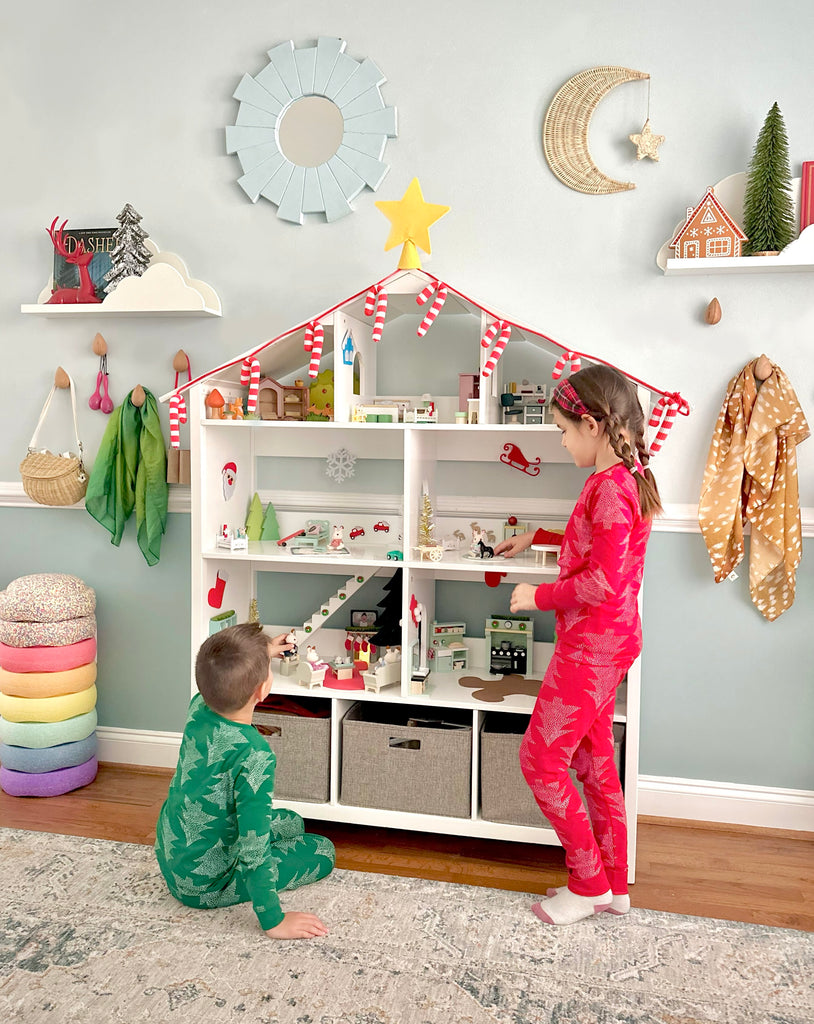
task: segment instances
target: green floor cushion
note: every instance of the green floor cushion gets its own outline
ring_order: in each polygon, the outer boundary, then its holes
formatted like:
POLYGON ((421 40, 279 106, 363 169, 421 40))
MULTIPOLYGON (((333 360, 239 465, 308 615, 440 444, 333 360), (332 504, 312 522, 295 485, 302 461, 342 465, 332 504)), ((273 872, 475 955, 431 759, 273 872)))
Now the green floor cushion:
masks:
POLYGON ((28 773, 0 767, 0 789, 12 796, 27 796, 46 797, 60 795, 89 784, 97 775, 98 763, 95 756, 79 765, 42 773, 28 773))
POLYGON ((94 709, 84 714, 80 714, 62 721, 50 723, 26 722, 13 722, 0 717, 0 741, 6 744, 32 748, 43 748, 83 740, 97 729, 97 713, 94 709))
POLYGON ((55 697, 82 691, 95 683, 97 676, 97 667, 95 661, 85 665, 64 671, 46 672, 10 672, 0 667, 0 693, 30 699, 55 697))
POLYGON ((38 645, 26 647, 16 647, 0 642, 0 666, 8 671, 20 673, 66 671, 89 663, 95 660, 97 651, 95 637, 90 637, 72 644, 53 646, 38 645))
POLYGON ((44 748, 27 748, 0 743, 0 765, 14 771, 39 774, 79 765, 96 756, 98 744, 95 732, 85 739, 44 748))
POLYGON ((85 713, 96 707, 97 691, 95 684, 77 693, 38 699, 32 699, 7 695, 0 692, 0 716, 11 722, 25 722, 48 723, 59 722, 85 713))

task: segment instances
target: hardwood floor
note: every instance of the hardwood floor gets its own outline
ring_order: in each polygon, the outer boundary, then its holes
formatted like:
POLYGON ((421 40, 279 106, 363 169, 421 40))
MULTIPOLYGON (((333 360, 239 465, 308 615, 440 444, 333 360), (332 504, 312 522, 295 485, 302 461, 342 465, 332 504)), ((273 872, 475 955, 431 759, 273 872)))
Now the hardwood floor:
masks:
MULTIPOLYGON (((637 882, 630 893, 635 907, 814 931, 814 834, 651 818, 639 818, 637 882)), ((313 821, 307 827, 331 838, 337 846, 337 867, 539 893, 566 880, 561 848, 436 835, 313 821)), ((10 797, 0 791, 0 826, 152 845, 156 818, 170 781, 171 771, 102 764, 94 785, 48 800, 10 797)))

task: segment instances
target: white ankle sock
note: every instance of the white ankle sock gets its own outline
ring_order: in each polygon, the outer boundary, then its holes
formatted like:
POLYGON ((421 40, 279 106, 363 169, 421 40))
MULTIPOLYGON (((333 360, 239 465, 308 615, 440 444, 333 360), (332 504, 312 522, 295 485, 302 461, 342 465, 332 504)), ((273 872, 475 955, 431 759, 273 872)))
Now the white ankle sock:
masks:
POLYGON ((573 893, 566 887, 553 896, 532 905, 532 912, 547 924, 561 925, 572 924, 606 910, 611 906, 612 894, 610 890, 600 896, 583 896, 573 893))
MULTIPOLYGON (((609 913, 621 916, 627 914, 631 907, 629 894, 613 894, 611 904, 607 911, 609 913)), ((558 893, 567 889, 567 886, 555 887, 547 888, 546 897, 553 897, 558 893)))

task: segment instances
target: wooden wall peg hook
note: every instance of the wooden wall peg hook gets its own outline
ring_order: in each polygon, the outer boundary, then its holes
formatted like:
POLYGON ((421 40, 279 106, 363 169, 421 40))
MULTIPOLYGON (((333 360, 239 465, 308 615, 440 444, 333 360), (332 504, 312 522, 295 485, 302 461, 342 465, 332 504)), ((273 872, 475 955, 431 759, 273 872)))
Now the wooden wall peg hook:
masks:
POLYGON ((65 389, 70 386, 70 378, 66 371, 59 365, 55 373, 54 381, 56 388, 65 389))
POLYGON ((764 353, 755 361, 754 374, 757 381, 764 381, 772 374, 772 364, 770 360, 764 353))
POLYGON ((176 373, 187 372, 190 366, 188 357, 184 350, 178 350, 173 359, 172 365, 176 373))
POLYGON ((132 391, 130 398, 131 402, 134 407, 139 408, 143 406, 146 400, 146 396, 143 388, 139 383, 132 391))
POLYGON ((101 333, 97 333, 93 339, 92 348, 95 355, 101 357, 107 354, 107 343, 101 333))
POLYGON ((711 300, 706 309, 705 314, 705 320, 708 324, 715 325, 721 320, 722 312, 719 301, 716 297, 711 300))

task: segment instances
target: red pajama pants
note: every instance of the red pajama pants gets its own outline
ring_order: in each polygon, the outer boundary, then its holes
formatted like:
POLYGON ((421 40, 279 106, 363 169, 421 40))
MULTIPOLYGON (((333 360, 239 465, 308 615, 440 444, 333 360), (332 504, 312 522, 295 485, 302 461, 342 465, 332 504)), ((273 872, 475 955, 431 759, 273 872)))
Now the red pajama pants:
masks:
POLYGON ((520 749, 520 765, 525 778, 541 810, 554 829, 564 849, 570 889, 578 895, 595 896, 611 890, 616 894, 627 893, 627 830, 624 798, 614 759, 612 723, 616 688, 630 666, 628 662, 596 666, 569 659, 555 651, 546 673, 520 749), (582 785, 590 820, 569 772, 571 766, 582 785))

